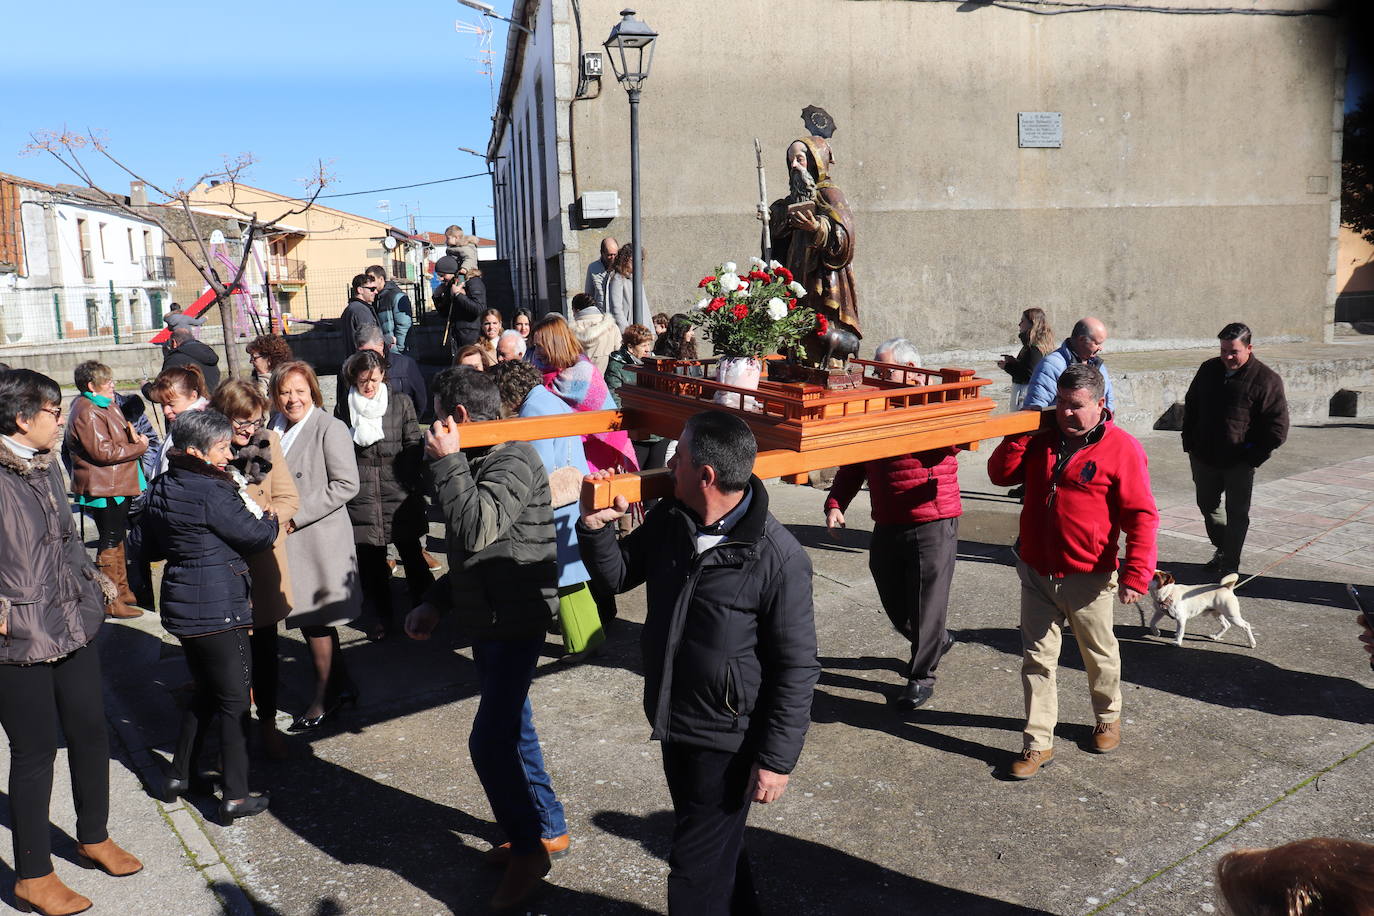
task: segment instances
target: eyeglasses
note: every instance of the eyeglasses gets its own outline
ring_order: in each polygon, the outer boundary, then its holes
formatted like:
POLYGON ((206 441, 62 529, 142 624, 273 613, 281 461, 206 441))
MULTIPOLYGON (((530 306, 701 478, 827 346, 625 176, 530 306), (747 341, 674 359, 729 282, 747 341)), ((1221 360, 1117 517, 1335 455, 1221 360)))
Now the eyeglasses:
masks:
POLYGON ((232 420, 232 425, 236 430, 247 431, 253 431, 264 427, 264 420, 260 418, 248 420, 232 420))
POLYGON ((52 415, 54 419, 60 421, 62 414, 62 407, 42 407, 39 409, 52 415))

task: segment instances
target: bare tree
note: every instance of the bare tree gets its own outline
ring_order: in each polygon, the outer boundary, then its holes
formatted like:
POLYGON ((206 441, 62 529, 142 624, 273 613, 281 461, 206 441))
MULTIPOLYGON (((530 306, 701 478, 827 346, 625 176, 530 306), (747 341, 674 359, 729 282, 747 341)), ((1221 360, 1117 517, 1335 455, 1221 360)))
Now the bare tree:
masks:
POLYGON ((311 209, 320 194, 333 180, 322 160, 318 161, 311 175, 301 180, 305 188, 298 207, 288 210, 269 220, 260 219, 256 213, 237 204, 237 179, 257 160, 249 153, 224 158, 221 168, 204 173, 187 186, 180 182, 168 189, 146 179, 110 152, 106 139, 100 132, 76 133, 64 128, 61 132, 41 131, 34 133, 24 151, 30 154, 50 154, 110 206, 129 215, 154 222, 197 270, 214 293, 223 326, 226 363, 231 376, 239 373, 240 359, 236 342, 239 330, 236 310, 229 306, 228 301, 233 292, 240 288, 255 238, 264 235, 280 221, 311 209), (191 199, 192 189, 213 180, 230 185, 230 198, 226 206, 244 219, 242 253, 230 278, 221 277, 209 250, 208 236, 200 227, 191 199), (171 206, 179 206, 190 229, 190 239, 178 238, 182 233, 170 230, 160 206, 139 207, 121 195, 112 194, 97 185, 81 156, 89 150, 166 198, 171 206))

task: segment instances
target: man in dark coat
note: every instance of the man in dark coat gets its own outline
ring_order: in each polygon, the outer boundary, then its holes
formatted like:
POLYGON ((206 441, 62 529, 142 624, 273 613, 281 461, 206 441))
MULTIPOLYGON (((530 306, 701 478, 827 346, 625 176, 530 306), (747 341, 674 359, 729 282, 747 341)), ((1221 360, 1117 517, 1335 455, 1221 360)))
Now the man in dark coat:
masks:
POLYGON ((1236 321, 1219 331, 1220 355, 1201 364, 1186 394, 1181 445, 1189 455, 1198 506, 1203 515, 1207 534, 1216 551, 1206 567, 1224 575, 1237 571, 1249 524, 1249 510, 1255 472, 1286 439, 1290 419, 1282 380, 1274 371, 1253 356, 1251 328, 1236 321))
POLYGON ((794 537, 769 514, 767 490, 752 472, 757 443, 745 422, 729 414, 705 411, 689 419, 669 466, 674 476, 674 497, 658 503, 635 532, 618 542, 613 522, 629 508, 621 497, 613 508, 585 513, 577 526, 582 553, 591 576, 616 594, 647 584, 647 615, 642 636, 645 712, 662 749, 663 767, 674 806, 675 824, 669 857, 668 902, 670 914, 718 914, 757 911, 743 838, 750 801, 767 804, 780 798, 799 757, 810 720, 812 694, 819 675, 809 559, 794 537))
MULTIPOLYGON (((415 359, 405 354, 385 349, 383 332, 378 325, 362 325, 354 338, 355 351, 371 350, 383 356, 386 364, 387 383, 394 393, 406 395, 412 402, 417 418, 426 419, 432 415, 432 405, 423 373, 415 359)), ((348 393, 348 383, 345 375, 341 370, 336 379, 336 404, 344 404, 348 393)))
POLYGON ((218 354, 210 347, 194 338, 192 329, 188 327, 179 327, 171 332, 169 344, 171 350, 165 358, 161 368, 164 370, 176 366, 195 366, 199 368, 207 384, 207 390, 212 392, 218 386, 220 379, 220 372, 217 366, 219 359, 218 354))
POLYGON ((356 351, 356 337, 362 326, 379 324, 374 307, 376 292, 372 278, 367 273, 356 275, 352 280, 350 299, 338 322, 343 333, 343 350, 342 359, 346 359, 356 351))
POLYGON ((455 355, 462 347, 478 342, 480 317, 487 307, 484 281, 475 270, 466 277, 458 274, 458 259, 446 254, 435 263, 435 273, 441 280, 433 294, 434 307, 445 317, 448 324, 447 336, 451 350, 455 355))
POLYGON ((380 264, 367 267, 366 273, 372 278, 372 287, 376 292, 375 307, 379 322, 388 345, 393 352, 405 352, 409 332, 413 324, 413 309, 409 298, 394 280, 388 279, 384 268, 380 264))

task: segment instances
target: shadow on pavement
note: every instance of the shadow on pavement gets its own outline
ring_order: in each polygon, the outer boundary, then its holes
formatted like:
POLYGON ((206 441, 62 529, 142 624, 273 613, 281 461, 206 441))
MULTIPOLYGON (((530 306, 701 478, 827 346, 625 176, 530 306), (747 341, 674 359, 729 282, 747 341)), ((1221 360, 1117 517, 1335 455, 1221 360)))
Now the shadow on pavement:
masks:
MULTIPOLYGON (((869 913, 946 913, 964 916, 1047 916, 1046 911, 1018 906, 1011 903, 935 884, 893 870, 825 845, 750 826, 745 833, 753 879, 765 912, 802 916, 806 914, 869 913)), ((660 811, 643 817, 617 811, 602 811, 592 816, 592 822, 607 832, 637 842, 651 855, 666 860, 673 821, 671 811, 660 811)))
MULTIPOLYGON (((1250 709, 1277 716, 1308 716, 1337 719, 1358 724, 1374 724, 1374 691, 1348 678, 1287 669, 1244 652, 1207 652, 1204 656, 1192 650, 1187 640, 1181 649, 1165 638, 1151 637, 1146 627, 1116 626, 1121 649, 1123 681, 1227 708, 1250 709)), ((1020 643, 1017 631, 1005 627, 960 630, 960 638, 1020 656, 1020 643)), ((1076 639, 1065 637, 1059 666, 1084 670, 1076 639)), ((1206 637, 1188 636, 1188 640, 1206 637)))

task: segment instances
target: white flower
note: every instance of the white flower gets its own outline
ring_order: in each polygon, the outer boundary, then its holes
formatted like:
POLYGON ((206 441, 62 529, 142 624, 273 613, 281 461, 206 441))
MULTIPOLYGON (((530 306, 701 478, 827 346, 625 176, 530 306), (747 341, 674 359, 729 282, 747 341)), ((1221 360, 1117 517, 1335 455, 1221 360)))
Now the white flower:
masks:
POLYGON ((765 262, 755 256, 750 258, 751 265, 759 269, 764 269, 766 266, 765 262))
POLYGON ((739 284, 738 287, 739 292, 743 293, 747 291, 750 285, 749 281, 742 279, 737 280, 739 284))
POLYGON ((695 308, 699 310, 704 310, 709 304, 711 300, 709 297, 705 297, 695 302, 695 308))
POLYGON ((782 320, 788 313, 787 304, 777 297, 769 298, 767 305, 768 316, 775 321, 782 320))
POLYGON ((722 267, 722 273, 729 274, 733 274, 737 273, 737 266, 735 262, 726 262, 722 267))
POLYGON ((740 284, 740 278, 733 272, 734 264, 724 265, 729 269, 722 273, 717 279, 721 289, 725 293, 733 292, 739 288, 740 284))
POLYGON ((795 280, 790 283, 788 287, 797 298, 805 296, 806 292, 806 288, 795 280))
POLYGON ((770 270, 776 270, 784 265, 776 260, 771 260, 768 266, 770 270))

